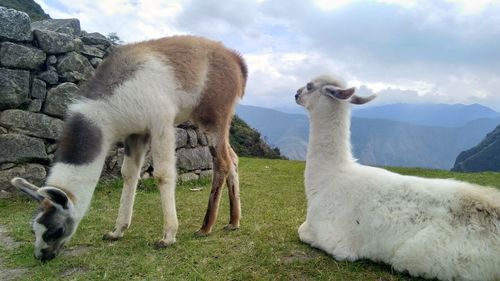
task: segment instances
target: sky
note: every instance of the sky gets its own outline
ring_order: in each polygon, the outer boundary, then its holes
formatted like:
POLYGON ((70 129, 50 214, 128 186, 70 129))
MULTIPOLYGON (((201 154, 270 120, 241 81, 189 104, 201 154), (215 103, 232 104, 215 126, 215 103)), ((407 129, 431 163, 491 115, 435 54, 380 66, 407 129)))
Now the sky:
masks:
POLYGON ((114 31, 126 43, 181 34, 189 34, 207 37, 222 42, 228 47, 239 51, 247 61, 249 72, 246 93, 241 103, 271 108, 296 108, 293 97, 297 89, 319 74, 329 73, 342 77, 349 86, 355 86, 359 95, 377 94, 374 105, 397 103, 478 103, 500 111, 500 0, 375 0, 371 1, 343 0, 233 0, 229 1, 207 0, 34 0, 53 18, 79 18, 82 30, 89 32, 99 32, 106 35, 114 31))

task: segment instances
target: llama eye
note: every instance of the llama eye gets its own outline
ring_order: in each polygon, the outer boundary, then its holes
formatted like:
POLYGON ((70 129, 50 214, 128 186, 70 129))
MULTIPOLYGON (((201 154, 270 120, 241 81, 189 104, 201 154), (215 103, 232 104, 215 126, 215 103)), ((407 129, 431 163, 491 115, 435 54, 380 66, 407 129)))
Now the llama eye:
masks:
POLYGON ((306 88, 309 92, 310 91, 314 88, 314 84, 312 82, 308 82, 310 83, 307 83, 306 88))
POLYGON ((46 241, 53 241, 58 239, 63 236, 64 232, 64 227, 59 227, 59 228, 48 230, 42 235, 42 238, 46 241))

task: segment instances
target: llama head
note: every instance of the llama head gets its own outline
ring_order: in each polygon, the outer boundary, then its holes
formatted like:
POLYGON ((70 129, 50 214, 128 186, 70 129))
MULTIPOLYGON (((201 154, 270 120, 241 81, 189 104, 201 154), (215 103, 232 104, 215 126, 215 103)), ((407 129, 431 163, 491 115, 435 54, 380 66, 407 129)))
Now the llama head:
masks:
POLYGON ((11 182, 14 186, 33 199, 40 203, 40 209, 33 219, 32 224, 32 231, 35 235, 35 247, 34 254, 36 258, 44 261, 52 259, 57 256, 64 245, 71 237, 76 229, 76 225, 74 215, 74 208, 72 203, 65 192, 55 187, 44 187, 40 188, 21 178, 14 178, 11 182))
POLYGON ((304 107, 311 112, 318 104, 326 105, 333 102, 336 103, 349 102, 353 104, 363 104, 375 99, 375 94, 368 97, 360 97, 354 94, 355 92, 355 88, 346 88, 344 83, 339 79, 329 76, 320 76, 307 83, 306 86, 299 88, 295 96, 296 102, 304 107))

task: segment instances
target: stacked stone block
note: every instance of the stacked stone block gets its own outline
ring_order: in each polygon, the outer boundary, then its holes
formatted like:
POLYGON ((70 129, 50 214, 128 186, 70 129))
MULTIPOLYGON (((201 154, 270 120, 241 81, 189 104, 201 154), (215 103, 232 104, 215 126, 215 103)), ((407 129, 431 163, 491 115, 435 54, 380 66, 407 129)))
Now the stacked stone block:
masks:
MULTIPOLYGON (((76 19, 61 19, 45 20, 32 23, 27 14, 14 10, 0 7, 0 197, 8 197, 12 189, 8 180, 15 176, 24 176, 36 184, 42 184, 54 157, 54 153, 57 148, 57 139, 62 131, 65 112, 67 107, 78 95, 79 87, 92 76, 94 70, 105 57, 116 48, 115 44, 99 33, 88 33, 80 29, 80 22, 76 19)), ((177 151, 179 179, 190 180, 211 174, 212 162, 205 135, 188 123, 177 128, 177 151)), ((104 167, 103 176, 108 178, 118 177, 123 156, 123 149, 118 145, 111 151, 104 167)), ((143 171, 144 178, 150 176, 153 169, 151 159, 148 155, 143 171)))

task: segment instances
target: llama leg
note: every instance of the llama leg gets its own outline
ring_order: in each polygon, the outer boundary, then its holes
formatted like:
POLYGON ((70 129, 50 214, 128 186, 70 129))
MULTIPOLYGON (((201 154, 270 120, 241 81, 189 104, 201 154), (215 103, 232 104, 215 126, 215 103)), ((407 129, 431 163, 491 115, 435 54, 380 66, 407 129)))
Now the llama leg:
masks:
POLYGON ((201 229, 194 234, 197 236, 205 236, 210 234, 217 217, 219 204, 220 202, 222 187, 230 168, 231 162, 228 151, 227 142, 222 139, 217 138, 215 134, 208 140, 213 139, 210 149, 213 159, 213 174, 212 187, 207 209, 201 229))
POLYGON ((120 201, 120 205, 115 227, 113 231, 106 233, 103 237, 104 240, 116 240, 122 238, 125 230, 130 226, 133 212, 133 207, 137 184, 140 176, 140 172, 143 162, 150 136, 133 134, 127 137, 125 141, 125 150, 124 161, 121 168, 121 172, 123 179, 123 188, 120 201))
POLYGON ((229 224, 225 226, 225 230, 235 230, 239 228, 239 224, 241 212, 240 201, 239 187, 238 164, 238 157, 232 148, 228 144, 229 151, 231 158, 231 164, 229 170, 228 176, 226 182, 228 189, 229 198, 230 206, 230 219, 229 224))
POLYGON ((176 177, 175 138, 175 131, 172 125, 167 128, 159 130, 152 134, 151 147, 154 169, 154 176, 157 180, 158 187, 160 192, 161 202, 163 213, 163 236, 156 244, 156 248, 164 248, 176 242, 176 235, 178 227, 178 223, 176 211, 175 198, 176 177))
POLYGON ((310 244, 313 242, 313 236, 310 229, 308 224, 306 220, 299 228, 298 231, 299 237, 302 242, 310 244))

